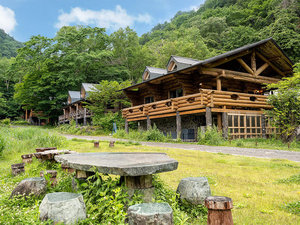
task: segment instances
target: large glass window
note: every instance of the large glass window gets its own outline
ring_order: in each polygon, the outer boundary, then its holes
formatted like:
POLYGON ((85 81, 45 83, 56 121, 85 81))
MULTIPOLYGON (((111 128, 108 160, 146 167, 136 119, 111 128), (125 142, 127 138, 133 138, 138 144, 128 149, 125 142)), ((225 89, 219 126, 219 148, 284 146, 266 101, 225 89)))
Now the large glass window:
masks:
POLYGON ((175 89, 177 90, 170 91, 170 98, 174 98, 183 96, 183 91, 180 87, 180 89, 175 89))

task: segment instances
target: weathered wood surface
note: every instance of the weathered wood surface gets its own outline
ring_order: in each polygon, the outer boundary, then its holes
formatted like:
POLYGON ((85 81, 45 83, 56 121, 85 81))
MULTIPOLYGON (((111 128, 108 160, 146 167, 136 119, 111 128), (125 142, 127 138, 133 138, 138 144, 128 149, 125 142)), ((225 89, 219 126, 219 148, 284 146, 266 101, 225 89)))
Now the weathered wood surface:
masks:
POLYGON ((233 222, 231 210, 233 207, 232 199, 227 197, 219 196, 210 196, 205 199, 205 205, 208 209, 208 215, 207 224, 210 225, 233 225, 233 222))

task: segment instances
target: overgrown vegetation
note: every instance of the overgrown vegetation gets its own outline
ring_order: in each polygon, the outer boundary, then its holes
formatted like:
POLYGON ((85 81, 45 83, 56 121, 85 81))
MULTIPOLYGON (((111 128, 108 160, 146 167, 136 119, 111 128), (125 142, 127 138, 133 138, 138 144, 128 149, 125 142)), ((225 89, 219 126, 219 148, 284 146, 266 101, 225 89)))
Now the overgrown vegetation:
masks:
MULTIPOLYGON (((84 141, 75 139, 71 141, 61 141, 61 147, 80 152, 90 152, 94 151, 107 152, 165 152, 171 157, 179 161, 179 168, 175 171, 159 174, 154 183, 156 190, 155 197, 157 202, 161 201, 168 202, 173 209, 175 224, 207 224, 205 208, 201 206, 192 207, 184 202, 179 201, 175 191, 181 178, 204 176, 208 178, 213 195, 232 197, 234 204, 233 217, 235 224, 272 224, 275 220, 278 225, 294 224, 300 219, 297 214, 291 213, 291 209, 297 209, 297 202, 300 197, 298 183, 287 184, 276 182, 284 177, 288 178, 300 172, 299 164, 291 161, 274 159, 270 160, 227 155, 223 154, 214 154, 198 151, 192 151, 176 149, 156 148, 120 142, 116 142, 114 148, 110 148, 108 142, 100 142, 100 148, 95 149, 92 141, 84 141), (284 206, 290 207, 288 211, 284 206)), ((8 200, 11 192, 18 183, 25 178, 39 176, 40 170, 53 169, 58 171, 58 184, 54 187, 48 187, 48 192, 65 191, 72 192, 71 185, 73 175, 68 175, 62 171, 59 164, 41 163, 36 160, 31 164, 26 164, 25 173, 14 178, 11 174, 10 164, 21 162, 21 154, 34 152, 34 148, 42 143, 33 137, 33 145, 29 146, 28 140, 33 134, 26 135, 27 131, 33 129, 37 135, 48 135, 49 130, 38 128, 25 128, 1 128, 1 134, 11 134, 9 140, 15 143, 13 148, 5 150, 5 158, 0 158, 0 224, 50 224, 40 222, 38 209, 43 196, 37 198, 33 197, 26 201, 19 199, 8 200), (13 151, 19 144, 20 152, 13 151)), ((125 211, 120 211, 121 207, 110 201, 126 205, 128 201, 120 190, 123 186, 118 186, 118 177, 111 177, 101 174, 103 179, 99 181, 83 184, 78 191, 82 190, 84 195, 91 196, 91 202, 100 202, 95 204, 87 202, 88 212, 88 218, 80 224, 101 224, 96 218, 103 217, 113 221, 124 221, 121 217, 125 211), (107 185, 111 185, 106 194, 107 198, 99 197, 100 193, 105 192, 107 185), (109 203, 115 206, 117 210, 113 212, 112 208, 106 208, 109 203), (106 210, 99 211, 102 205, 106 210), (116 212, 120 212, 117 216, 116 212)), ((138 196, 133 200, 138 202, 138 196)), ((86 202, 90 197, 84 197, 86 202)), ((55 145, 56 141, 48 145, 55 145)))

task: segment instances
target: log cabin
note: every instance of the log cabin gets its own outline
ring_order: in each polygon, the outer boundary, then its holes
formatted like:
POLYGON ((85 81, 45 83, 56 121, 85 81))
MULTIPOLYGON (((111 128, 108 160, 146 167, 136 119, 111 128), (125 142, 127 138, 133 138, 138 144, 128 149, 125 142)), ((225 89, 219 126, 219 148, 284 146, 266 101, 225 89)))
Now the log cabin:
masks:
POLYGON ((131 101, 132 106, 122 110, 122 114, 125 119, 125 129, 128 133, 128 121, 137 121, 140 129, 150 129, 154 124, 166 135, 171 135, 173 139, 180 138, 186 141, 196 141, 198 130, 204 130, 208 127, 215 126, 220 130, 225 138, 239 138, 266 137, 279 131, 270 125, 270 119, 263 111, 272 108, 267 99, 270 91, 266 90, 266 84, 275 83, 284 77, 292 75, 293 71, 293 63, 271 37, 252 44, 247 45, 211 58, 203 60, 198 60, 176 56, 171 56, 165 69, 146 67, 143 76, 143 82, 128 87, 122 90, 131 101))
MULTIPOLYGON (((68 97, 66 105, 63 108, 63 115, 59 116, 58 123, 61 124, 70 123, 71 120, 73 120, 77 123, 75 125, 82 124, 86 126, 88 122, 91 122, 92 112, 85 107, 86 102, 88 97, 90 93, 96 91, 95 85, 97 85, 98 84, 86 83, 82 83, 80 91, 68 91, 68 97)), ((110 112, 108 111, 115 112, 120 111, 120 107, 118 106, 113 106, 107 105, 105 111, 106 112, 110 112)))

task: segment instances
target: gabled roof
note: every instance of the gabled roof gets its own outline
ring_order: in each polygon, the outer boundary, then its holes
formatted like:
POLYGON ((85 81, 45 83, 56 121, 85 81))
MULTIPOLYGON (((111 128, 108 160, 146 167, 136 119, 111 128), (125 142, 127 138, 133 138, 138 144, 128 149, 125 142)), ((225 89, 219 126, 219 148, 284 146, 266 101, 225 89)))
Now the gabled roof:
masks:
MULTIPOLYGON (((258 42, 250 44, 244 46, 210 58, 191 65, 185 68, 179 69, 175 71, 171 71, 164 75, 133 85, 122 90, 127 90, 132 88, 136 88, 144 83, 149 82, 166 77, 172 74, 177 74, 175 73, 196 70, 201 67, 205 65, 205 66, 209 66, 209 64, 217 62, 218 60, 225 59, 243 52, 244 51, 250 51, 255 48, 255 51, 257 51, 267 59, 271 61, 274 65, 287 74, 292 74, 293 68, 293 62, 289 58, 272 38, 268 38, 258 42)), ((179 57, 176 59, 182 58, 186 58, 184 57, 179 57)), ((193 59, 190 59, 191 64, 193 59)), ((175 56, 171 56, 171 58, 175 56)), ((170 59, 168 63, 170 63, 170 59)))
POLYGON ((68 91, 68 95, 70 96, 71 100, 70 104, 71 103, 73 103, 81 99, 80 95, 80 91, 68 91))
POLYGON ((173 71, 178 70, 189 67, 196 64, 202 62, 200 61, 195 59, 184 57, 172 55, 169 60, 166 67, 169 72, 173 71), (175 69, 170 69, 170 67, 174 67, 170 64, 175 63, 173 64, 174 66, 176 65, 175 69))
POLYGON ((152 67, 146 66, 146 67, 143 74, 143 80, 147 80, 155 78, 159 77, 165 74, 167 74, 167 70, 165 69, 152 67), (145 74, 146 76, 147 71, 148 73, 148 77, 149 75, 148 79, 146 79, 145 74))
POLYGON ((91 92, 95 91, 94 88, 95 90, 95 85, 96 85, 98 84, 88 83, 82 83, 82 86, 86 92, 91 92))
POLYGON ((176 62, 185 64, 189 65, 193 65, 198 63, 202 61, 190 58, 178 56, 173 55, 171 56, 169 61, 173 58, 176 62))

